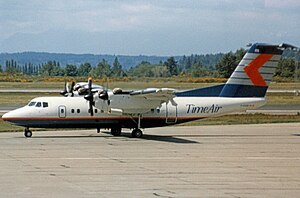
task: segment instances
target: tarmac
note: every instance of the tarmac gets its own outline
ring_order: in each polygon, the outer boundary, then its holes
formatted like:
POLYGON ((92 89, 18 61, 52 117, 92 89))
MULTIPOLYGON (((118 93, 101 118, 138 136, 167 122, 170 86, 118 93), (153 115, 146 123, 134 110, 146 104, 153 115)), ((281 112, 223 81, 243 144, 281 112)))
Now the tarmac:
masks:
POLYGON ((61 131, 51 131, 33 132, 33 138, 24 138, 22 133, 0 133, 0 197, 24 197, 28 198, 59 197, 155 197, 250 197, 299 197, 300 191, 300 123, 283 124, 241 125, 182 127, 168 127, 145 130, 143 139, 130 138, 130 131, 125 131, 121 137, 113 137, 107 131, 97 134, 95 130, 61 131))

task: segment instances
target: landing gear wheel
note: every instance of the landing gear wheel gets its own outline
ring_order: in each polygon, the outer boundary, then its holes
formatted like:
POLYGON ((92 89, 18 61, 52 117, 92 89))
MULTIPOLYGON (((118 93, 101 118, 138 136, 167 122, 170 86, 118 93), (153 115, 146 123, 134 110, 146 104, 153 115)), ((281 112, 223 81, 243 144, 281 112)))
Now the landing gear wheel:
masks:
POLYGON ((141 138, 143 136, 143 132, 139 129, 134 129, 131 134, 133 138, 141 138))
POLYGON ((121 134, 121 130, 123 129, 119 128, 111 128, 111 134, 114 136, 120 136, 121 134))
POLYGON ((24 136, 28 138, 31 137, 32 137, 32 133, 29 129, 25 129, 24 136))

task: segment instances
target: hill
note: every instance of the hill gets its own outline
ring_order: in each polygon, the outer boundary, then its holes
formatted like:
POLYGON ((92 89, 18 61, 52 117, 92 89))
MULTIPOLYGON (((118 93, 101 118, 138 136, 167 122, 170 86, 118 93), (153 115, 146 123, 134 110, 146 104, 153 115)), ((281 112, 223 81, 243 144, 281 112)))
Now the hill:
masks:
MULTIPOLYGON (((104 58, 110 64, 112 64, 115 58, 118 57, 119 61, 124 69, 128 69, 135 66, 143 61, 151 62, 149 63, 154 64, 166 61, 168 57, 164 56, 147 56, 141 55, 137 56, 115 55, 105 55, 83 54, 76 54, 58 53, 36 52, 23 52, 21 53, 0 53, 0 64, 5 67, 5 62, 12 59, 16 61, 18 65, 22 65, 30 63, 36 65, 40 64, 45 63, 50 60, 54 60, 60 63, 63 68, 67 64, 73 64, 78 66, 83 63, 88 62, 95 66, 104 58)), ((179 58, 181 57, 176 57, 179 58)))

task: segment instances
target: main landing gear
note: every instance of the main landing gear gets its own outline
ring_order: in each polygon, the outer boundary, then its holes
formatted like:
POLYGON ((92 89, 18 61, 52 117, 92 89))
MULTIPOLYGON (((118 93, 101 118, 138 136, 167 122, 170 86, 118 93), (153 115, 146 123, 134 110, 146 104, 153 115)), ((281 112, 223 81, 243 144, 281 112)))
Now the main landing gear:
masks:
POLYGON ((26 128, 25 128, 24 132, 24 136, 28 138, 31 137, 32 137, 32 131, 30 131, 28 127, 26 128))
MULTIPOLYGON (((137 126, 136 128, 132 130, 131 136, 134 138, 141 138, 143 135, 143 133, 141 129, 140 128, 141 116, 139 113, 138 118, 137 126)), ((119 127, 115 127, 111 128, 111 135, 116 136, 120 136, 121 134, 122 129, 119 125, 119 127)), ((135 123, 135 120, 134 121, 135 123)))
POLYGON ((141 138, 143 136, 143 132, 139 129, 133 129, 131 134, 133 138, 141 138))
POLYGON ((133 129, 131 134, 133 138, 141 138, 143 135, 143 133, 141 129, 140 128, 141 116, 139 113, 138 118, 137 128, 133 129))

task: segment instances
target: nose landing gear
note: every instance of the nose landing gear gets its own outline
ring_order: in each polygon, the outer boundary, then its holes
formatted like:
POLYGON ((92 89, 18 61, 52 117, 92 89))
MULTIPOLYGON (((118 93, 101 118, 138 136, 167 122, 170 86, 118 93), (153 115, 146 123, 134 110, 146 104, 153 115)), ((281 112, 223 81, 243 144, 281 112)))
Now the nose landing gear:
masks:
POLYGON ((31 137, 32 137, 32 131, 30 131, 28 127, 26 128, 25 128, 24 132, 24 136, 28 138, 31 137))

